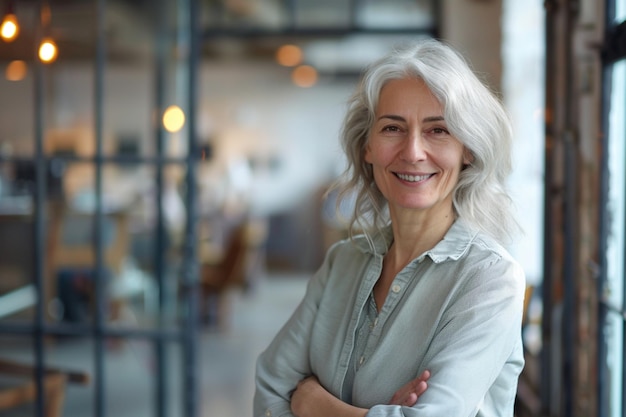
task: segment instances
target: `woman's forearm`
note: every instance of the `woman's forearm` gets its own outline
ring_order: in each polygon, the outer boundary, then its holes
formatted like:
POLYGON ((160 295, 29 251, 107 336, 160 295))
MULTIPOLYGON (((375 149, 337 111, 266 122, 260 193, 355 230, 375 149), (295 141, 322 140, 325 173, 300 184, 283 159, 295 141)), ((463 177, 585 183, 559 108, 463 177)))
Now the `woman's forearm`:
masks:
MULTIPOLYGON (((330 416, 343 417, 364 417, 368 413, 367 409, 356 407, 346 403, 337 398, 326 390, 319 382, 315 375, 301 380, 291 398, 291 411, 298 417, 326 417, 330 416)), ((421 395, 426 391, 428 384, 427 382, 430 377, 430 372, 426 370, 414 380, 410 381, 399 389, 390 400, 389 404, 405 406, 413 406, 421 395)))
POLYGON ((345 417, 364 417, 369 410, 355 407, 344 402, 334 396, 323 388, 315 376, 311 376, 301 381, 298 385, 291 398, 291 409, 296 417, 326 417, 330 416, 345 417))

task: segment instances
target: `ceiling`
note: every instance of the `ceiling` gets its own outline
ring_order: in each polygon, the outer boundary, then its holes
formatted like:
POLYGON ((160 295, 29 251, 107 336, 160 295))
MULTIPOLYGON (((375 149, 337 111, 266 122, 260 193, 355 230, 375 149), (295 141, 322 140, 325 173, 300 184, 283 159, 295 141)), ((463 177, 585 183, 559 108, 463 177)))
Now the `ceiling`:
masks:
MULTIPOLYGON (((389 1, 359 0, 359 8, 353 9, 351 0, 295 0, 288 2, 281 0, 201 0, 199 5, 201 26, 204 34, 202 46, 203 57, 207 59, 231 58, 272 59, 278 46, 287 42, 297 43, 302 46, 309 61, 323 71, 351 72, 360 67, 399 39, 422 33, 432 33, 434 26, 435 0, 401 0, 389 1)), ((129 63, 151 59, 154 49, 155 0, 107 0, 105 16, 103 20, 108 62, 129 63)), ((59 58, 67 61, 92 60, 95 54, 97 18, 95 0, 49 0, 50 20, 45 35, 53 38, 59 47, 59 58)), ((14 10, 20 23, 21 31, 18 39, 10 43, 0 41, 0 61, 7 62, 17 59, 29 61, 34 58, 36 41, 41 35, 40 0, 20 0, 14 2, 14 10)), ((167 1, 167 24, 175 28, 181 15, 172 1, 167 1)), ((176 38, 176 31, 171 29, 172 38, 176 38)), ((8 5, 10 1, 4 0, 3 4, 8 5)))

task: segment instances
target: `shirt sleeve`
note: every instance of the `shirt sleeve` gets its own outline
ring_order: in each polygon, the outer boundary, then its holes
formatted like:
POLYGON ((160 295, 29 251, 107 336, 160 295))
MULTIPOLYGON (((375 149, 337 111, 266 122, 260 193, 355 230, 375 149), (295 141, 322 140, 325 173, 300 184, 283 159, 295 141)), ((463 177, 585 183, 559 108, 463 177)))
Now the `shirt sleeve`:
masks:
POLYGON ((256 386, 253 405, 253 416, 258 417, 292 417, 290 406, 290 397, 298 382, 312 374, 310 363, 310 341, 312 328, 324 289, 330 267, 330 256, 328 255, 320 268, 309 281, 304 298, 292 315, 277 334, 266 350, 257 359, 255 380, 256 386))
POLYGON ((435 417, 446 416, 465 417, 476 416, 480 409, 482 416, 494 416, 513 415, 513 406, 519 373, 523 366, 523 354, 521 350, 521 326, 525 281, 524 274, 520 266, 511 259, 501 259, 497 262, 475 269, 461 288, 452 296, 424 358, 423 368, 432 371, 427 390, 413 407, 378 405, 371 408, 366 417, 435 417))

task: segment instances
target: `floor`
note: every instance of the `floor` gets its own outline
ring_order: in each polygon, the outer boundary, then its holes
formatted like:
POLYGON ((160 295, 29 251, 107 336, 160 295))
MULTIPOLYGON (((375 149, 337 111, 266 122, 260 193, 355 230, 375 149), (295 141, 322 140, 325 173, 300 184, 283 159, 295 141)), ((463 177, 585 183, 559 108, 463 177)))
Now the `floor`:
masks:
MULTIPOLYGON (((252 415, 252 400, 254 389, 254 365, 256 358, 269 342, 297 305, 304 292, 308 275, 273 274, 262 279, 251 294, 232 293, 231 322, 226 330, 203 330, 200 337, 200 393, 199 397, 201 416, 244 417, 252 415)), ((107 347, 105 359, 106 367, 106 415, 118 417, 149 417, 157 415, 154 408, 154 367, 152 346, 147 342, 134 340, 107 347)), ((92 369, 94 348, 92 344, 83 340, 69 340, 57 341, 46 350, 47 359, 55 365, 72 369, 92 369)), ((171 368, 168 383, 168 416, 182 416, 181 396, 183 387, 180 369, 180 352, 177 345, 172 344, 168 349, 168 361, 171 368)), ((93 415, 93 383, 86 386, 69 385, 67 389, 63 417, 84 417, 93 415)), ((19 342, 3 339, 0 350, 4 356, 18 358, 30 355, 19 342)), ((2 412, 3 417, 30 417, 36 415, 32 404, 2 412)))

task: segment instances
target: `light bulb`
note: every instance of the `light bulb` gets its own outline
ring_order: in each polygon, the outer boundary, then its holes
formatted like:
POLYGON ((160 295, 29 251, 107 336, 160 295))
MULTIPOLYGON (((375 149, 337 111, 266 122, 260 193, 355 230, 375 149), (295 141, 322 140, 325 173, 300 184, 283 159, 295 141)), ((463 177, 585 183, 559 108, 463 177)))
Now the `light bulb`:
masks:
POLYGON ((54 41, 48 38, 43 40, 42 41, 39 48, 38 55, 41 61, 45 63, 51 63, 55 61, 57 57, 58 52, 57 47, 54 41))
POLYGON ((16 39, 19 33, 19 24, 15 15, 13 14, 7 14, 4 18, 0 27, 0 35, 5 42, 10 42, 16 39))
POLYGON ((180 107, 173 105, 167 108, 164 113, 163 118, 163 123, 164 127, 168 132, 173 133, 180 131, 184 125, 185 121, 185 117, 184 113, 180 107))

